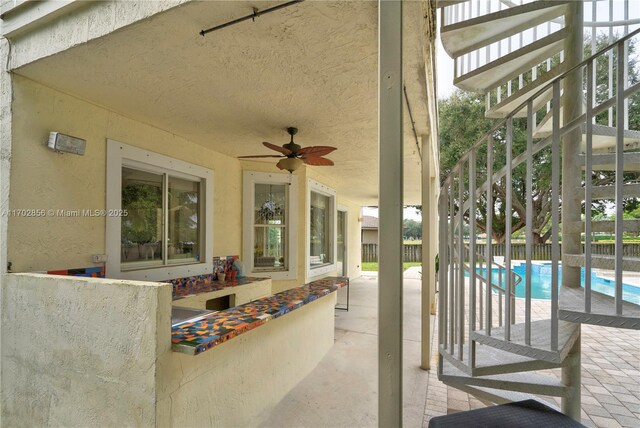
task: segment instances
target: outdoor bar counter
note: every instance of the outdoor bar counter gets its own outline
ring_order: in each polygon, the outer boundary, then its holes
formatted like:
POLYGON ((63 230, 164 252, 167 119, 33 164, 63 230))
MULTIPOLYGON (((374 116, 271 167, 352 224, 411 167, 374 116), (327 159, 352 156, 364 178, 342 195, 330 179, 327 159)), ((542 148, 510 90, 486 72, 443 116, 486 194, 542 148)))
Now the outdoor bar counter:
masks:
POLYGON ((331 277, 314 281, 302 286, 288 290, 222 311, 203 316, 200 320, 194 320, 172 326, 172 350, 191 355, 196 355, 206 351, 232 338, 240 335, 316 300, 347 285, 348 279, 343 277, 331 277))
POLYGON ((171 313, 175 303, 217 292, 235 292, 259 283, 250 281, 220 290, 213 290, 221 284, 191 283, 176 289, 169 283, 18 273, 3 276, 3 316, 9 325, 28 326, 3 331, 3 352, 6 368, 15 375, 5 380, 5 387, 12 391, 12 398, 6 405, 13 409, 12 419, 5 422, 12 426, 133 426, 150 427, 211 426, 259 426, 285 395, 312 371, 333 346, 336 296, 335 291, 347 284, 348 278, 326 278, 207 315, 201 319, 172 326, 171 313))

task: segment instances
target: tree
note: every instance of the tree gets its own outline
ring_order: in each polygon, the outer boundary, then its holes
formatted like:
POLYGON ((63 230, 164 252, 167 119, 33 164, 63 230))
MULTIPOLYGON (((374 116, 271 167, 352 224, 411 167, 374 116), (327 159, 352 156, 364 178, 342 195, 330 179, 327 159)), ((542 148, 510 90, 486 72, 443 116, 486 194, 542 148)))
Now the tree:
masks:
POLYGON ((414 220, 409 219, 405 219, 403 223, 403 235, 405 239, 422 239, 422 223, 414 220))

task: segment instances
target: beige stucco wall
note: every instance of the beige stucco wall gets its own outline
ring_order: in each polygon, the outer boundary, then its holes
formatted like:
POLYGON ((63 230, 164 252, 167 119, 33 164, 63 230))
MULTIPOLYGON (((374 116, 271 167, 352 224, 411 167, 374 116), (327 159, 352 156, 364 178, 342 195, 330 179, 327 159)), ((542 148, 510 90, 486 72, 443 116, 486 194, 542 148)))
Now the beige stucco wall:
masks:
MULTIPOLYGON (((95 105, 51 89, 19 76, 14 76, 13 131, 10 209, 104 209, 106 182, 106 138, 112 139, 206 167, 214 170, 215 199, 214 204, 214 255, 240 254, 241 244, 241 168, 238 160, 210 150, 168 132, 130 119, 95 105), (58 154, 45 147, 45 142, 50 131, 57 131, 87 139, 86 155, 58 154)), ((93 266, 91 255, 105 253, 105 218, 47 217, 40 218, 13 217, 9 219, 9 258, 15 272, 36 271, 93 266)))
MULTIPOLYGON (((169 321, 160 317, 164 313, 169 314, 171 291, 169 286, 151 283, 27 274, 9 274, 2 277, 2 391, 2 423, 6 427, 43 426, 155 426, 157 331, 160 325, 169 321)), ((159 339, 169 341, 164 333, 159 339)), ((168 325, 161 325, 166 332, 168 325)))
MULTIPOLYGON (((19 76, 14 76, 12 159, 10 209, 76 210, 105 208, 106 171, 106 140, 111 139, 209 168, 214 171, 214 255, 242 254, 242 170, 273 172, 272 163, 243 161, 209 150, 188 140, 152 126, 133 120, 97 105, 60 92, 19 76), (87 139, 86 155, 58 154, 45 147, 45 139, 52 130, 87 139)), ((12 272, 26 272, 94 266, 90 256, 105 253, 105 217, 65 217, 48 215, 44 217, 9 217, 8 259, 12 264, 12 272)), ((273 292, 277 292, 307 283, 305 245, 308 213, 306 197, 309 177, 329 186, 335 186, 335 182, 317 168, 303 168, 295 173, 299 180, 297 267, 297 279, 288 281, 273 281, 273 292)), ((360 276, 359 206, 337 195, 338 204, 348 208, 348 251, 349 277, 360 276)))

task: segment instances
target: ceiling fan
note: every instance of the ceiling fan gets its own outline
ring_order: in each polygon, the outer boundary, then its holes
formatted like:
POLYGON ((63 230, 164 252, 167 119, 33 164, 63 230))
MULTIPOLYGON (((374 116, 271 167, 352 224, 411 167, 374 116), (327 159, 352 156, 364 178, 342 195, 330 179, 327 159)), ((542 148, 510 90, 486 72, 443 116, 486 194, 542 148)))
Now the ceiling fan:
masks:
POLYGON ((265 155, 241 156, 238 158, 283 158, 275 164, 279 169, 288 171, 292 173, 300 167, 303 163, 314 166, 333 166, 334 162, 332 160, 322 157, 332 152, 337 148, 328 146, 320 146, 302 147, 293 141, 294 136, 299 130, 294 127, 288 127, 287 130, 291 137, 290 142, 281 146, 274 145, 268 142, 263 142, 263 145, 282 154, 279 155, 265 155))

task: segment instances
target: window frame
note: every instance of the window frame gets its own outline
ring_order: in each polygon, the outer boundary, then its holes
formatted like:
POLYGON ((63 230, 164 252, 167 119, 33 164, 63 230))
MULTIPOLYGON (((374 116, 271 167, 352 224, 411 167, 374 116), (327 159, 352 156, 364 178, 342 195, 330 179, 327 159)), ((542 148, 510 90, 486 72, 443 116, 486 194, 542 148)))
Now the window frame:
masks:
POLYGON ((245 269, 245 274, 249 276, 270 278, 276 280, 292 280, 297 279, 297 267, 298 259, 297 254, 298 214, 297 210, 298 204, 298 177, 292 174, 268 173, 253 171, 243 171, 243 262, 245 269), (255 203, 255 184, 267 184, 280 185, 285 184, 287 189, 285 213, 285 229, 286 237, 285 242, 286 270, 280 269, 269 270, 267 268, 256 270, 254 263, 255 229, 254 217, 255 203))
POLYGON ((337 251, 337 194, 335 190, 319 182, 309 178, 307 184, 306 205, 305 210, 306 224, 305 231, 306 235, 305 248, 305 253, 306 257, 305 262, 307 278, 311 278, 337 271, 337 263, 336 259, 337 251), (311 238, 310 234, 311 222, 311 192, 317 193, 329 197, 331 218, 329 222, 330 227, 330 231, 329 235, 331 240, 329 244, 329 248, 331 252, 331 263, 311 268, 310 262, 310 242, 311 238))
MULTIPOLYGON (((203 201, 200 207, 199 220, 201 224, 200 237, 201 241, 200 260, 191 259, 185 262, 170 261, 166 264, 145 267, 145 262, 140 263, 139 268, 123 269, 121 258, 121 218, 117 216, 106 216, 105 254, 107 254, 106 271, 110 278, 157 281, 213 273, 213 216, 214 174, 212 170, 207 168, 119 142, 107 138, 106 213, 122 210, 122 168, 124 167, 191 180, 200 179, 200 197, 203 201)), ((163 246, 166 250, 166 231, 168 226, 167 219, 163 217, 163 227, 165 231, 163 246)), ((162 188, 169 186, 167 181, 162 188)))

